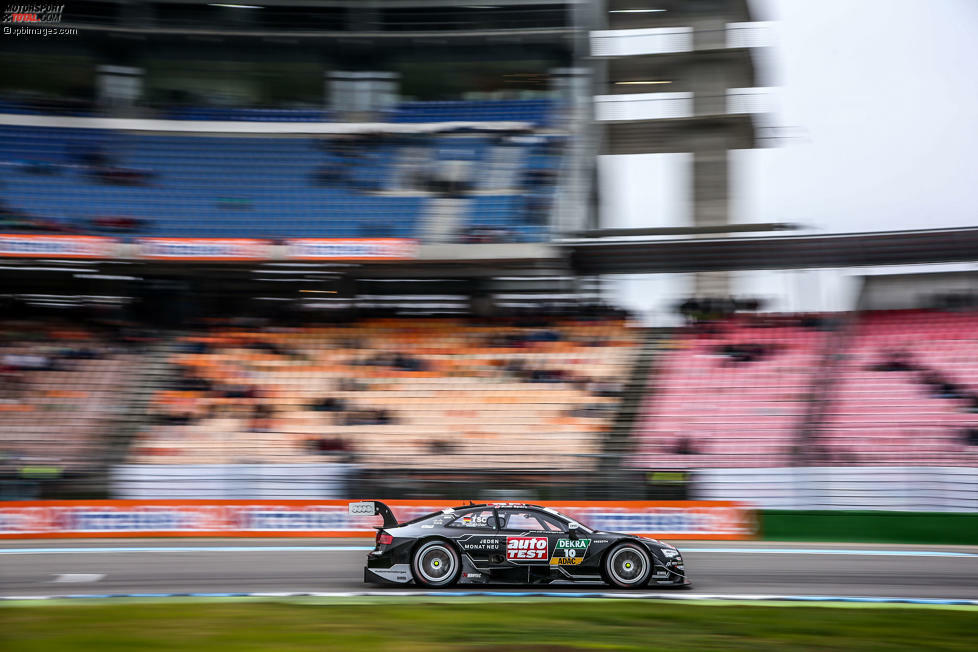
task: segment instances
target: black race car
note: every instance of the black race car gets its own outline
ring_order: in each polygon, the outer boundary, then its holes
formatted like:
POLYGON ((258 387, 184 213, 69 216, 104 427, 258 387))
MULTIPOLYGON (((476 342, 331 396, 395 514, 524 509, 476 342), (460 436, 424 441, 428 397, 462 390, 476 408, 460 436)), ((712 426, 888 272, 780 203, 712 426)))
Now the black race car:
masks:
POLYGON ((552 582, 605 582, 618 588, 635 589, 650 585, 679 587, 688 586, 682 556, 673 545, 652 539, 620 533, 594 530, 550 508, 516 503, 474 504, 447 509, 399 524, 390 508, 382 502, 367 501, 349 504, 350 513, 383 516, 383 526, 378 528, 375 548, 368 555, 363 581, 371 583, 398 584, 414 583, 427 587, 446 587, 455 584, 548 584, 552 582))

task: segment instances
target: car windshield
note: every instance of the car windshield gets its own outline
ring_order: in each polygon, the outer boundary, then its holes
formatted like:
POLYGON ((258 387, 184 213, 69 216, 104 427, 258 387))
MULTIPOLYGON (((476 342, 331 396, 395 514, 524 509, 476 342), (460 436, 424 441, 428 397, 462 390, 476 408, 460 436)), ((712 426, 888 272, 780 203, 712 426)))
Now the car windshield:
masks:
POLYGON ((579 520, 566 515, 552 508, 544 508, 544 511, 557 516, 568 522, 573 523, 577 523, 581 528, 590 532, 594 532, 594 528, 591 527, 579 520))

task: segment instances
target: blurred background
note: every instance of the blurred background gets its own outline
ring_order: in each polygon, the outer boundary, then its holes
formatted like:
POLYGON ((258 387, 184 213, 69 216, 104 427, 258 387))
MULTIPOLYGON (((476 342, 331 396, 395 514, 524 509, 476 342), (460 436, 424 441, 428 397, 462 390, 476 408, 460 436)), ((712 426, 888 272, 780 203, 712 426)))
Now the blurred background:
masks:
POLYGON ((740 499, 764 508, 962 511, 978 509, 978 258, 974 183, 978 96, 967 61, 976 61, 974 2, 747 2, 743 0, 495 0, 484 6, 449 0, 259 0, 261 4, 93 0, 24 10, 7 6, 0 59, 0 498, 225 498, 740 499))

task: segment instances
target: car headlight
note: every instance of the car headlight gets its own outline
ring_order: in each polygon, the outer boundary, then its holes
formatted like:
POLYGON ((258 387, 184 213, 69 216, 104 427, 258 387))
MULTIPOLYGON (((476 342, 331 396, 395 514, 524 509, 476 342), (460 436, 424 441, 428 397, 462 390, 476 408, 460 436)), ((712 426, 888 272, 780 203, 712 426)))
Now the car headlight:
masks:
POLYGON ((676 558, 680 556, 679 550, 671 549, 662 549, 661 551, 664 557, 668 559, 676 558))

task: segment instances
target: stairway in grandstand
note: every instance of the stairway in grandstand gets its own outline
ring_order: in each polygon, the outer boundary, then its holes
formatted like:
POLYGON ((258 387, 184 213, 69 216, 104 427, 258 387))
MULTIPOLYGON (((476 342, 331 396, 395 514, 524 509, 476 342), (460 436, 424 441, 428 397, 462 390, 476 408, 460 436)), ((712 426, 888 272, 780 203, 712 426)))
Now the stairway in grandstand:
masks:
POLYGON ((403 146, 396 155, 392 172, 388 177, 384 187, 388 191, 395 192, 417 189, 417 174, 418 170, 430 167, 433 159, 433 153, 431 147, 417 146, 403 146))
POLYGON ((807 412, 796 432, 797 450, 796 463, 818 463, 818 455, 814 454, 812 445, 822 425, 827 417, 827 409, 845 357, 856 331, 856 320, 854 316, 846 315, 838 319, 834 328, 824 341, 821 356, 809 396, 807 412))
POLYGON ((467 199, 454 197, 441 197, 429 199, 423 219, 421 237, 423 242, 430 244, 450 243, 455 241, 464 224, 464 213, 468 203, 467 199))
POLYGON ((644 331, 642 343, 635 355, 629 376, 611 428, 606 439, 600 469, 609 472, 621 468, 625 458, 630 453, 632 432, 638 419, 641 415, 643 403, 650 380, 654 378, 657 357, 667 345, 670 339, 669 329, 657 329, 649 328, 644 331))
POLYGON ((149 344, 139 358, 133 370, 132 383, 126 392, 126 403, 120 413, 121 419, 117 426, 108 431, 106 462, 111 465, 119 464, 125 460, 134 437, 145 427, 149 418, 149 406, 152 398, 168 381, 168 359, 172 352, 173 340, 168 337, 163 337, 149 344))
POLYGON ((503 144, 492 147, 486 162, 485 172, 477 178, 477 189, 487 191, 512 190, 519 185, 519 175, 523 168, 523 160, 526 154, 524 148, 514 144, 503 144))

